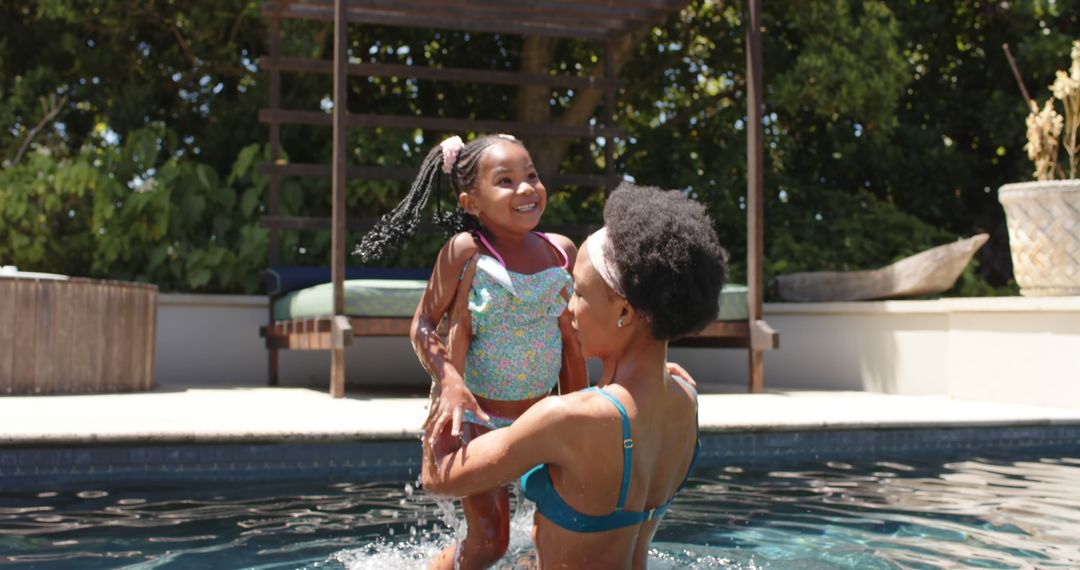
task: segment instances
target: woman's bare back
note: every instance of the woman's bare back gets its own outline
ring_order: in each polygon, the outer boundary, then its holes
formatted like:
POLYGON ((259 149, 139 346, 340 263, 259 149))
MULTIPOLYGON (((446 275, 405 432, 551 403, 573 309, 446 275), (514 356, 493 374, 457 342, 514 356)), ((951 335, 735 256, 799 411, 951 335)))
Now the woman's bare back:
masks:
MULTIPOLYGON (((697 423, 695 397, 678 382, 668 378, 660 387, 663 393, 650 394, 631 383, 628 389, 619 384, 604 389, 618 400, 626 410, 631 423, 632 465, 624 510, 641 512, 663 505, 671 499, 686 476, 696 447, 697 423)), ((613 512, 619 496, 623 474, 623 445, 621 416, 615 406, 599 394, 586 392, 569 396, 566 403, 574 409, 576 434, 567 434, 568 455, 579 459, 564 465, 547 465, 554 487, 566 503, 582 514, 602 516, 613 512)), ((644 568, 650 543, 661 520, 656 519, 632 526, 602 532, 580 533, 561 528, 538 511, 535 517, 533 535, 542 567, 644 568)))

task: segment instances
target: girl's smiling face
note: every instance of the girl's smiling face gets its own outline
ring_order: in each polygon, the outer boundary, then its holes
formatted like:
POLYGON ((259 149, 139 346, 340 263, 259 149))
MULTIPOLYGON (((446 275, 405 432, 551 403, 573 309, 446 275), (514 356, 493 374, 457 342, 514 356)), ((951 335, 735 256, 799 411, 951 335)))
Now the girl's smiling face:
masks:
POLYGON ((475 187, 459 195, 459 201, 466 212, 476 216, 486 228, 528 232, 536 228, 546 205, 546 190, 541 181, 529 154, 523 146, 508 141, 494 144, 484 150, 477 164, 478 172, 475 187))

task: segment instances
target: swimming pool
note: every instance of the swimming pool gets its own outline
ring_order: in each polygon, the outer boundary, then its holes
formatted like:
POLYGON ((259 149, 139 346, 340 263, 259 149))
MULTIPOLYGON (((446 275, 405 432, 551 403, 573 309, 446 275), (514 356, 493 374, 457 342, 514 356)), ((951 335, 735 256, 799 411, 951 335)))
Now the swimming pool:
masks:
MULTIPOLYGON (((858 457, 767 462, 758 455, 700 469, 669 512, 656 537, 649 568, 1031 568, 1080 568, 1080 443, 1020 449, 930 454, 918 450, 858 457)), ((319 480, 283 482, 149 483, 116 487, 100 486, 49 491, 0 492, 0 565, 39 568, 415 568, 452 538, 453 523, 432 499, 402 481, 367 483, 319 480)), ((501 565, 508 568, 528 552, 528 512, 517 513, 511 554, 501 565)))

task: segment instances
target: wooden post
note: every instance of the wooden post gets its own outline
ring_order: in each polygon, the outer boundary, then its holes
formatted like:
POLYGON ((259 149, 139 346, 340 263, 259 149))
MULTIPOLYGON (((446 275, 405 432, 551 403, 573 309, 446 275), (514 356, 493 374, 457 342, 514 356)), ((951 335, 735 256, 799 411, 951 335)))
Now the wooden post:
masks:
MULTIPOLYGON (((605 42, 603 58, 604 74, 603 78, 607 81, 604 90, 604 101, 602 119, 606 128, 614 127, 614 115, 616 100, 616 87, 610 80, 614 79, 615 70, 614 57, 615 47, 613 38, 605 42)), ((615 174, 614 145, 614 135, 609 132, 605 137, 604 155, 605 159, 605 170, 608 180, 605 185, 608 192, 612 191, 611 180, 615 174)))
MULTIPOLYGON (((269 216, 280 215, 280 174, 275 170, 271 170, 269 177, 269 191, 267 209, 269 216)), ((277 111, 281 104, 281 74, 279 69, 270 68, 270 110, 277 111)), ((276 13, 270 20, 270 56, 276 59, 281 58, 280 18, 276 13)), ((272 268, 280 262, 280 230, 276 228, 269 228, 269 264, 272 268)), ((279 385, 279 374, 278 349, 268 347, 268 386, 275 386, 279 385)), ((276 164, 280 156, 280 123, 271 123, 269 156, 271 164, 276 164)), ((268 325, 274 325, 274 297, 271 295, 268 311, 268 325)))
MULTIPOLYGON (((268 214, 272 216, 280 215, 280 175, 273 169, 270 173, 268 204, 268 214)), ((281 71, 275 67, 270 69, 270 111, 279 111, 281 104, 281 71)), ((270 30, 270 56, 276 59, 281 58, 280 18, 275 14, 271 19, 270 30)), ((270 140, 269 157, 271 164, 276 164, 280 157, 280 123, 270 123, 270 140)), ((276 265, 280 260, 280 231, 276 228, 271 228, 269 232, 270 266, 276 265)))
MULTIPOLYGON (((333 303, 335 316, 344 314, 345 234, 345 191, 347 158, 346 139, 347 94, 348 78, 348 46, 346 8, 347 0, 334 0, 334 29, 333 124, 332 181, 332 245, 331 274, 333 285, 333 303)), ((344 397, 344 347, 333 347, 332 352, 330 391, 331 397, 338 398, 344 397)))
MULTIPOLYGON (((748 315, 751 326, 757 321, 762 319, 763 309, 763 276, 762 259, 764 247, 763 238, 763 200, 764 196, 762 107, 763 67, 760 30, 761 24, 759 0, 748 0, 748 13, 746 33, 747 71, 747 159, 747 205, 748 227, 747 261, 748 271, 748 315)), ((763 390, 764 377, 762 351, 750 343, 748 392, 759 393, 763 390)))

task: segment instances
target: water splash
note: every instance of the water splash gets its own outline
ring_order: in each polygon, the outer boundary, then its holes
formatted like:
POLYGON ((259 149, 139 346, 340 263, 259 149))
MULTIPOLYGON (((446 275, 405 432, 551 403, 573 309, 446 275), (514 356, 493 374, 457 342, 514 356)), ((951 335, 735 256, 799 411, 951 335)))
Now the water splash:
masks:
POLYGON ((655 570, 761 570, 763 567, 757 565, 753 557, 749 557, 745 560, 736 560, 726 553, 711 553, 709 547, 678 545, 657 545, 649 550, 648 568, 655 570))
POLYGON ((337 552, 329 557, 328 562, 335 562, 350 570, 415 570, 424 567, 428 561, 452 542, 448 539, 438 540, 419 540, 411 536, 409 540, 398 542, 380 538, 361 548, 337 552))
MULTIPOLYGON (((423 526, 429 515, 442 523, 429 530, 419 530, 419 526, 410 526, 408 539, 395 540, 382 537, 364 547, 334 553, 327 562, 337 562, 349 570, 411 570, 424 567, 429 560, 448 546, 463 541, 467 534, 467 525, 460 507, 455 501, 442 497, 417 494, 414 486, 408 482, 404 487, 405 499, 403 503, 411 503, 419 508, 417 524, 423 526)), ((510 490, 511 509, 510 538, 507 554, 493 566, 497 569, 517 567, 522 558, 533 556, 534 550, 531 537, 532 523, 535 509, 532 503, 524 499, 516 484, 510 490)))

